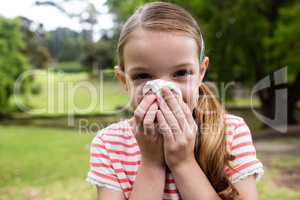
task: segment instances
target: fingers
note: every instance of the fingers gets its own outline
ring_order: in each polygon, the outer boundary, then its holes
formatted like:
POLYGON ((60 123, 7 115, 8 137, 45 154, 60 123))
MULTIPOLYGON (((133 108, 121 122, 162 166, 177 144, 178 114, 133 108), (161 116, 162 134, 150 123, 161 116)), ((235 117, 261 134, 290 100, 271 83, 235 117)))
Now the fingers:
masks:
POLYGON ((183 112, 184 112, 186 119, 188 123, 192 128, 193 131, 197 132, 198 127, 193 117, 192 111, 191 110, 187 104, 182 100, 184 99, 179 99, 179 101, 178 101, 181 106, 183 112))
POLYGON ((186 118, 186 116, 182 109, 182 108, 178 101, 178 97, 177 99, 170 90, 169 88, 163 88, 163 92, 164 98, 166 102, 176 119, 182 131, 186 133, 186 132, 190 132, 190 128, 186 118))
POLYGON ((158 106, 156 102, 154 102, 150 107, 144 118, 143 123, 144 128, 144 132, 146 135, 150 135, 154 136, 155 134, 155 129, 154 122, 156 115, 156 114, 158 110, 158 106))
POLYGON ((158 126, 160 132, 163 136, 164 140, 164 142, 171 144, 175 142, 175 139, 172 132, 163 115, 161 111, 162 110, 158 110, 156 116, 157 116, 158 126))
POLYGON ((175 117, 170 109, 164 100, 158 98, 159 106, 159 107, 164 118, 172 132, 175 136, 175 139, 180 133, 180 127, 175 117))
POLYGON ((151 94, 149 95, 145 95, 144 97, 134 112, 134 117, 137 123, 137 124, 141 124, 143 122, 145 115, 149 108, 156 98, 156 96, 151 94))
MULTIPOLYGON (((175 142, 179 144, 185 144, 187 143, 186 136, 180 129, 180 126, 179 126, 177 121, 173 114, 168 107, 165 101, 160 99, 159 102, 160 103, 159 106, 164 119, 166 119, 162 121, 166 121, 168 127, 167 132, 164 132, 163 134, 164 138, 169 139, 168 143, 167 144, 171 145, 172 143, 175 144, 175 142), (168 130, 170 130, 171 134, 171 136, 168 133, 168 130), (173 136, 172 138, 169 137, 173 136), (173 142, 172 140, 173 137, 173 142)), ((174 146, 173 144, 172 146, 174 146)))

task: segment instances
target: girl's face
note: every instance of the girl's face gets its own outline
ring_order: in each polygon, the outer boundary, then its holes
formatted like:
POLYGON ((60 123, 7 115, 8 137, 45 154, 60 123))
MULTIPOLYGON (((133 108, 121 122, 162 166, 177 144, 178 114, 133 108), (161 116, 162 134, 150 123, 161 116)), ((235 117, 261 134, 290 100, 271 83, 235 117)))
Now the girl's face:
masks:
POLYGON ((124 48, 124 56, 125 74, 121 72, 120 68, 117 66, 115 69, 116 76, 119 81, 127 91, 130 98, 130 105, 135 111, 135 109, 142 99, 142 90, 145 83, 150 80, 157 79, 161 79, 174 82, 182 91, 183 99, 189 106, 191 109, 195 108, 199 94, 198 93, 198 89, 201 83, 208 65, 208 57, 204 59, 203 63, 199 64, 199 58, 196 41, 190 37, 181 32, 168 32, 150 31, 139 29, 130 34, 130 38, 127 41, 124 48))

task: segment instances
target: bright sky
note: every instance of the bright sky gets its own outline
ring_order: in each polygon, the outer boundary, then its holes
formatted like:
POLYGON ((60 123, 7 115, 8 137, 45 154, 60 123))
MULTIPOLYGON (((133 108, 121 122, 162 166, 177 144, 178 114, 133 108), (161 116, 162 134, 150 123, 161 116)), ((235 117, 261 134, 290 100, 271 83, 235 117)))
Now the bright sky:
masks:
MULTIPOLYGON (((72 19, 67 16, 54 7, 50 6, 38 6, 34 5, 36 0, 12 0, 6 1, 6 0, 1 2, 0 9, 0 15, 11 18, 11 17, 22 16, 26 17, 36 22, 43 23, 45 30, 52 30, 58 27, 67 27, 78 31, 82 29, 77 18, 72 19)), ((95 27, 95 31, 98 32, 102 29, 107 29, 112 28, 113 24, 113 16, 110 14, 108 14, 108 10, 106 6, 104 6, 105 0, 89 0, 96 5, 97 10, 104 14, 99 15, 98 22, 97 26, 95 27)), ((78 1, 74 3, 64 3, 63 4, 63 0, 55 0, 55 2, 62 2, 60 5, 64 8, 69 12, 73 13, 77 13, 86 5, 78 1)))

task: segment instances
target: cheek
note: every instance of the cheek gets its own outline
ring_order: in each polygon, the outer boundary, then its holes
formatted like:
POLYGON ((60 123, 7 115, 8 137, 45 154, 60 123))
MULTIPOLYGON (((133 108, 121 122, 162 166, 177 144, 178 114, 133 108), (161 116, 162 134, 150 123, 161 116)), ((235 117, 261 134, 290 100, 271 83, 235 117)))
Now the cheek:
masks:
POLYGON ((128 95, 129 95, 130 99, 129 99, 131 107, 135 110, 136 108, 142 100, 143 99, 142 88, 143 90, 143 85, 132 85, 132 87, 130 87, 130 91, 128 95))
POLYGON ((190 106, 190 109, 193 110, 197 105, 199 97, 199 92, 198 87, 195 87, 194 91, 193 92, 193 101, 190 106))
POLYGON ((181 89, 183 94, 183 98, 185 102, 190 108, 191 110, 195 108, 199 95, 198 86, 196 82, 189 82, 188 84, 184 85, 181 89))

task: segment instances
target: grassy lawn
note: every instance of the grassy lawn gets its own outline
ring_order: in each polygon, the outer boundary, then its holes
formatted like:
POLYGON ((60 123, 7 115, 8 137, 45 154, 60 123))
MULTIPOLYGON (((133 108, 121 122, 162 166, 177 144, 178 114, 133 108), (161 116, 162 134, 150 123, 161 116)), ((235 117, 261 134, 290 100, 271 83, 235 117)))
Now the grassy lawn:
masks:
MULTIPOLYGON (((0 126, 0 200, 22 200, 26 199, 41 200, 57 200, 80 199, 88 200, 95 199, 95 189, 84 181, 88 167, 88 146, 94 134, 80 134, 75 130, 70 130, 50 128, 36 128, 28 126, 0 126)), ((262 160, 265 166, 265 174, 260 182, 258 182, 258 189, 261 200, 280 200, 284 199, 289 200, 296 200, 300 199, 300 191, 283 186, 278 186, 275 180, 282 176, 282 171, 289 168, 300 167, 299 154, 275 154, 271 156, 262 151, 258 151, 258 158, 262 160)), ((290 140, 284 141, 273 141, 270 143, 275 145, 279 143, 287 144, 291 144, 290 140)), ((294 139, 292 144, 298 143, 294 139)))
POLYGON ((38 89, 40 93, 28 95, 28 99, 25 103, 32 108, 29 114, 42 114, 44 115, 73 113, 78 114, 107 113, 114 112, 118 106, 127 105, 128 99, 125 93, 119 85, 114 81, 109 81, 91 80, 87 73, 83 72, 77 73, 56 73, 37 70, 36 72, 34 84, 38 89))
POLYGON ((84 134, 80 134, 75 131, 71 131, 67 130, 25 127, 14 127, 0 126, 0 200, 7 200, 40 199, 75 199, 91 199, 95 192, 93 188, 84 181, 88 167, 88 158, 89 144, 93 135, 84 134))
POLYGON ((257 147, 258 156, 264 164, 265 174, 262 181, 258 183, 258 190, 260 194, 260 199, 278 199, 296 200, 300 199, 300 175, 299 171, 300 167, 300 150, 299 146, 300 142, 300 138, 282 138, 280 139, 272 139, 255 142, 257 144, 264 147, 263 149, 257 147))
POLYGON ((238 98, 240 99, 235 99, 229 100, 226 102, 225 102, 227 106, 245 107, 249 107, 251 105, 254 107, 259 107, 260 105, 259 99, 255 98, 253 98, 252 102, 250 98, 238 98))

